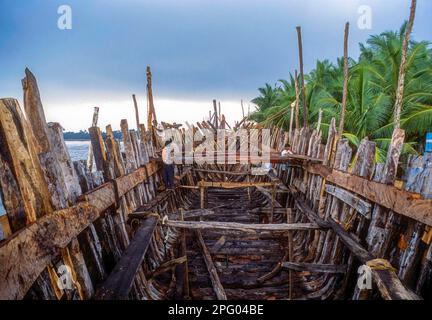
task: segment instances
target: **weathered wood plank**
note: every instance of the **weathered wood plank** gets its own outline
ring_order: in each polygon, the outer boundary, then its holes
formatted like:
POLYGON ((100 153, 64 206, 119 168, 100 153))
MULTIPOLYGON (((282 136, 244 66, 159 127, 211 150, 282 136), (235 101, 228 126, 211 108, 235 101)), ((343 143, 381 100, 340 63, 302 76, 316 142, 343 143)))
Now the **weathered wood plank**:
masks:
POLYGON ((331 185, 325 185, 325 191, 330 194, 347 204, 353 208, 368 219, 370 219, 371 210, 372 206, 371 204, 363 200, 357 196, 341 188, 331 185))
MULTIPOLYGON (((34 223, 14 234, 6 241, 0 244, 0 299, 21 299, 39 275, 50 262, 53 257, 58 254, 60 249, 65 247, 71 240, 77 236, 111 206, 115 203, 115 195, 113 183, 107 183, 83 196, 84 201, 77 204, 72 207, 54 212, 39 219, 34 223)), ((121 179, 127 185, 127 175, 121 179)), ((123 186, 122 192, 128 192, 123 186)), ((148 167, 154 166, 149 162, 148 167)), ((117 182, 120 189, 121 183, 117 182)), ((145 167, 138 170, 145 170, 145 167)), ((133 183, 129 185, 134 187, 133 183)))
POLYGON ((305 263, 287 262, 283 262, 282 267, 290 270, 299 271, 308 271, 314 273, 324 273, 335 274, 339 273, 344 274, 347 270, 347 266, 345 265, 337 265, 323 264, 305 263))
POLYGON ((16 231, 28 224, 34 222, 36 218, 52 212, 52 208, 48 188, 40 164, 37 154, 32 131, 19 106, 17 100, 13 99, 0 99, 0 182, 3 195, 3 201, 12 231, 16 231))
POLYGON ((282 232, 298 230, 301 231, 316 230, 321 228, 317 224, 313 223, 304 223, 282 224, 246 224, 231 222, 200 221, 184 221, 168 220, 164 222, 168 226, 179 228, 192 229, 199 229, 197 230, 208 229, 233 230, 249 233, 256 233, 262 231, 282 232))
POLYGON ((339 186, 350 191, 354 192, 363 197, 395 212, 423 223, 432 227, 432 200, 428 199, 422 199, 419 194, 413 193, 398 189, 394 186, 368 180, 351 174, 329 169, 328 167, 317 164, 310 164, 307 168, 308 172, 315 174, 319 174, 324 177, 327 181, 339 186))
POLYGON ((60 253, 60 248, 63 248, 92 222, 98 218, 98 212, 94 207, 84 202, 67 209, 60 210, 38 219, 32 224, 16 233, 0 246, 0 300, 5 299, 22 299, 30 287, 39 275, 51 261, 51 259, 60 253))
POLYGON ((218 273, 213 261, 202 236, 201 232, 197 229, 196 234, 198 240, 198 244, 201 250, 206 265, 208 270, 213 287, 213 289, 216 295, 218 300, 228 300, 224 289, 220 281, 218 273))
POLYGON ((135 234, 128 247, 117 264, 112 272, 104 283, 97 292, 95 298, 100 300, 127 299, 135 277, 143 261, 151 240, 155 228, 157 224, 158 219, 153 216, 144 221, 135 234))

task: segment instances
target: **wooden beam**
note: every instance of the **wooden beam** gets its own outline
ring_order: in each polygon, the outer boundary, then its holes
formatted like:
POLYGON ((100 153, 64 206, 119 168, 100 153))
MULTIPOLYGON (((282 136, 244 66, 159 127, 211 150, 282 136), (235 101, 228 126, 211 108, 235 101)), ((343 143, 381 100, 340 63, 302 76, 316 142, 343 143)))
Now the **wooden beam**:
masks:
POLYGON ((432 199, 422 199, 420 194, 410 192, 398 189, 394 186, 372 181, 347 173, 335 170, 331 170, 329 167, 318 164, 309 164, 307 171, 313 174, 319 174, 329 182, 355 193, 373 202, 391 210, 397 213, 423 223, 432 227, 432 199))
MULTIPOLYGON (((195 210, 183 211, 184 219, 194 219, 211 215, 215 214, 213 210, 205 209, 193 209, 195 210)), ((152 213, 151 211, 143 212, 137 212, 130 213, 128 216, 129 219, 145 219, 152 213)), ((170 213, 169 216, 172 219, 180 219, 182 213, 178 212, 174 212, 176 213, 170 213)))
POLYGON ((294 230, 303 231, 316 230, 321 228, 317 224, 313 223, 304 223, 282 224, 246 224, 230 222, 202 221, 187 221, 169 220, 164 223, 168 226, 177 228, 196 229, 200 230, 205 229, 235 230, 248 233, 255 233, 263 231, 279 232, 294 231, 294 230))
POLYGON ((339 273, 344 274, 347 270, 347 266, 345 265, 339 265, 321 264, 307 263, 287 262, 283 262, 282 267, 290 270, 299 271, 308 271, 314 273, 322 273, 335 274, 339 273))
POLYGON ((302 201, 298 199, 295 199, 295 203, 297 208, 305 214, 309 220, 310 221, 316 224, 322 228, 326 229, 330 227, 329 223, 321 218, 302 201))
POLYGON ((332 195, 350 206, 365 217, 365 218, 370 219, 372 206, 369 202, 363 200, 356 195, 349 192, 341 188, 332 185, 326 184, 325 186, 325 190, 327 193, 332 195))
MULTIPOLYGON (((371 268, 373 279, 377 284, 383 298, 389 300, 420 300, 421 298, 403 285, 393 269, 389 268, 383 270, 371 268)), ((339 238, 345 245, 357 258, 361 263, 366 264, 370 261, 374 260, 375 256, 362 247, 344 228, 331 218, 325 221, 318 217, 319 216, 307 207, 308 217, 312 212, 314 217, 321 220, 320 224, 323 222, 327 223, 330 228, 336 233, 339 238)), ((302 202, 296 201, 297 204, 302 202)), ((303 208, 307 206, 304 204, 303 208)))
POLYGON ((197 229, 196 234, 198 240, 198 244, 200 248, 206 265, 208 270, 213 287, 215 293, 218 300, 228 300, 224 289, 221 283, 215 266, 202 236, 201 232, 197 229))
MULTIPOLYGON (((375 269, 371 267, 372 276, 377 285, 382 297, 387 300, 423 300, 419 296, 404 286, 395 272, 393 268, 379 269, 375 269)), ((337 223, 333 219, 329 219, 329 222, 333 230, 352 253, 364 264, 376 258, 360 245, 337 223)))
POLYGON ((135 234, 129 245, 124 252, 121 258, 108 278, 97 292, 95 298, 99 300, 123 300, 127 299, 136 275, 143 261, 158 221, 157 217, 152 216, 143 222, 135 234))
POLYGON ((225 171, 217 170, 201 169, 193 168, 193 171, 207 173, 223 174, 227 175, 242 176, 249 175, 252 173, 249 171, 236 172, 234 171, 225 171))
POLYGON ((231 189, 235 188, 254 187, 270 187, 276 184, 269 182, 217 182, 205 181, 201 181, 199 182, 198 183, 198 187, 211 187, 220 188, 231 189))
POLYGON ((38 219, 32 224, 16 233, 0 245, 0 300, 15 300, 22 299, 40 274, 51 262, 52 259, 60 253, 60 249, 65 247, 92 222, 99 217, 96 208, 84 202, 67 209, 60 210, 38 219))
MULTIPOLYGON (((14 234, 6 241, 0 244, 0 292, 0 299, 22 299, 32 284, 51 261, 57 255, 60 249, 65 247, 79 234, 106 211, 109 207, 115 204, 115 190, 113 182, 109 182, 83 196, 83 201, 67 209, 59 210, 38 219, 32 224, 20 230, 14 234)), ((120 197, 133 188, 144 180, 136 181, 134 173, 116 180, 120 197), (134 179, 133 183, 128 183, 127 179, 134 179), (127 190, 124 185, 126 185, 131 189, 127 190)), ((157 172, 158 166, 153 162, 146 165, 147 169, 143 167, 137 170, 142 179, 146 179, 146 172, 151 175, 157 172)))

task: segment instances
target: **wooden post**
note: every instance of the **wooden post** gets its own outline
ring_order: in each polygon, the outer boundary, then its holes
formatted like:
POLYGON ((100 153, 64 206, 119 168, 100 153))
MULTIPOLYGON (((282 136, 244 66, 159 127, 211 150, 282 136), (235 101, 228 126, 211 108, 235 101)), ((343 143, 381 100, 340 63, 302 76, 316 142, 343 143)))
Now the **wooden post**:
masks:
POLYGON ((317 127, 317 133, 319 133, 321 128, 322 117, 323 111, 321 107, 319 110, 319 113, 317 127))
POLYGON ((296 96, 295 105, 295 129, 299 129, 299 110, 300 96, 298 80, 298 73, 296 69, 295 72, 295 92, 296 96))
POLYGON ((16 99, 0 99, 0 182, 4 198, 4 203, 12 232, 15 232, 29 224, 36 221, 37 217, 40 217, 53 211, 47 184, 46 184, 36 151, 35 143, 33 139, 33 133, 20 108, 16 99))
POLYGON ((25 70, 25 77, 22 81, 22 84, 24 92, 24 107, 27 118, 31 127, 34 128, 38 128, 38 130, 34 130, 35 142, 38 154, 44 153, 48 152, 50 148, 50 144, 48 134, 48 129, 44 112, 36 79, 32 72, 27 68, 25 70))
POLYGON ((274 184, 272 185, 271 202, 271 210, 270 223, 273 223, 274 217, 274 213, 276 192, 276 185, 274 184))
POLYGON ((242 119, 245 118, 245 113, 244 109, 243 100, 241 100, 242 114, 242 119))
POLYGON ((218 120, 218 116, 217 103, 215 99, 213 100, 214 114, 215 120, 214 124, 215 122, 215 127, 218 128, 219 126, 218 120))
POLYGON ((200 208, 203 209, 205 208, 205 188, 204 186, 200 186, 200 208))
POLYGON ((415 17, 416 6, 417 0, 411 0, 411 6, 409 20, 407 26, 405 35, 403 40, 401 60, 398 79, 398 85, 396 93, 396 97, 394 109, 394 116, 395 128, 398 129, 400 128, 400 119, 403 100, 404 91, 405 77, 407 65, 407 57, 409 45, 410 36, 412 31, 415 17))
POLYGON ((101 132, 99 127, 90 127, 89 130, 93 152, 94 154, 96 166, 98 171, 101 171, 106 173, 105 171, 106 157, 105 146, 102 137, 101 132))
MULTIPOLYGON (((294 262, 293 259, 293 232, 289 230, 288 235, 288 261, 290 262, 294 262)), ((293 282, 292 271, 290 268, 289 273, 289 299, 292 300, 293 282)), ((292 211, 291 207, 286 209, 287 217, 287 223, 289 224, 293 223, 292 215, 292 211)))
POLYGON ((136 101, 136 97, 133 93, 132 98, 134 102, 135 113, 135 117, 137 125, 137 130, 139 136, 140 134, 140 123, 139 119, 138 102, 136 101))
POLYGON ((345 26, 344 39, 344 81, 343 88, 342 107, 341 116, 339 126, 339 131, 338 133, 340 138, 343 135, 345 119, 346 108, 348 91, 349 70, 348 59, 348 45, 349 27, 349 23, 347 22, 345 26))
POLYGON ((129 173, 136 169, 138 167, 136 162, 136 158, 128 126, 128 123, 126 119, 122 119, 124 120, 121 120, 121 129, 123 137, 123 140, 126 158, 126 169, 127 173, 129 173))
POLYGON ((303 63, 302 39, 301 31, 301 28, 302 27, 298 26, 296 27, 298 38, 299 59, 300 70, 300 74, 302 89, 303 110, 304 115, 303 116, 303 126, 306 127, 308 126, 308 108, 306 99, 305 86, 304 76, 303 63))
POLYGON ((296 104, 295 102, 291 104, 290 122, 289 131, 289 137, 291 137, 293 128, 294 112, 295 104, 296 104))
MULTIPOLYGON (((88 151, 87 163, 87 167, 89 172, 92 172, 93 167, 93 163, 94 157, 92 145, 90 143, 88 151)), ((92 127, 96 127, 97 125, 98 120, 99 108, 97 107, 95 107, 92 121, 92 127)))
MULTIPOLYGON (((187 230, 183 230, 182 232, 181 245, 181 255, 186 257, 186 260, 184 264, 183 273, 183 278, 184 276, 183 283, 183 295, 185 299, 190 299, 189 275, 188 266, 187 252, 186 239, 186 234, 187 230)), ((184 221, 184 210, 180 208, 181 220, 182 221, 184 221)))

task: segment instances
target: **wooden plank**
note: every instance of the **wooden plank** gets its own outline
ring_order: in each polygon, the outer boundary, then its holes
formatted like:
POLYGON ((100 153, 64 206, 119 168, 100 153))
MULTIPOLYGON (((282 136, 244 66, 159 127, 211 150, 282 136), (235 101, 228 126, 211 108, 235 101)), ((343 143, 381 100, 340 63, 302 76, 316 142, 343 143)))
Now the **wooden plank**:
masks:
POLYGON ((201 221, 184 221, 168 220, 164 222, 167 226, 179 228, 192 229, 196 229, 200 230, 205 229, 233 230, 249 233, 255 233, 263 231, 279 232, 294 231, 294 230, 303 231, 316 230, 321 228, 317 224, 313 223, 304 223, 282 224, 246 224, 230 222, 201 221))
POLYGON ((329 182, 348 190, 356 193, 372 202, 374 202, 397 213, 423 223, 432 227, 432 199, 421 199, 421 195, 398 189, 394 186, 372 181, 347 173, 336 170, 332 170, 325 166, 317 164, 310 164, 307 168, 308 172, 315 174, 319 174, 329 182))
POLYGON ((339 273, 344 274, 347 270, 347 266, 345 265, 337 265, 323 264, 305 263, 287 262, 283 262, 282 267, 290 270, 299 271, 308 271, 314 273, 322 273, 335 274, 339 273))
POLYGON ((123 254, 120 260, 111 273, 108 278, 97 292, 95 298, 99 300, 110 300, 117 299, 122 300, 127 299, 135 277, 143 261, 159 218, 153 216, 144 221, 135 234, 129 245, 123 254))
POLYGON ((209 251, 208 250, 201 233, 198 229, 196 234, 198 241, 199 246, 201 250, 206 265, 208 270, 213 287, 215 293, 218 300, 228 300, 224 289, 221 283, 218 275, 217 270, 214 264, 209 251))
POLYGON ((0 184, 3 194, 3 204, 6 210, 8 217, 10 226, 13 232, 18 230, 33 222, 38 218, 53 211, 48 189, 39 161, 32 131, 22 112, 17 100, 13 99, 0 99, 0 184))
POLYGON ((49 151, 50 147, 50 142, 49 140, 47 123, 45 119, 44 111, 40 97, 37 81, 35 77, 31 71, 27 67, 25 70, 25 77, 22 81, 22 83, 24 94, 24 106, 27 119, 31 119, 30 123, 29 123, 32 128, 37 128, 37 130, 33 130, 35 137, 35 142, 37 149, 37 153, 45 153, 49 151))
MULTIPOLYGON (((383 298, 387 300, 421 300, 421 298, 404 286, 393 269, 389 268, 383 270, 371 268, 373 278, 383 298)), ((356 257, 364 264, 376 258, 360 245, 337 223, 331 219, 329 219, 330 224, 333 230, 334 230, 341 240, 356 257)))
POLYGON ((341 188, 332 185, 326 184, 325 187, 325 191, 330 194, 347 204, 353 208, 368 219, 370 219, 372 206, 371 204, 363 200, 357 196, 341 188))
MULTIPOLYGON (((183 211, 184 219, 193 219, 207 216, 215 214, 213 210, 205 209, 194 209, 196 210, 183 211)), ((129 214, 128 217, 131 219, 137 218, 138 219, 146 219, 151 212, 152 211, 142 212, 137 211, 129 214)), ((180 219, 182 213, 178 212, 174 212, 176 213, 170 213, 169 216, 172 219, 180 219)))
POLYGON ((220 188, 231 189, 235 188, 254 187, 269 187, 274 185, 274 183, 270 182, 218 182, 204 181, 200 181, 197 186, 200 187, 211 187, 220 188))
POLYGON ((330 224, 326 221, 321 218, 302 201, 299 199, 295 199, 295 203, 297 208, 306 215, 309 220, 310 221, 316 224, 322 228, 325 229, 330 227, 330 224))
POLYGON ((92 206, 84 202, 67 209, 60 210, 38 219, 32 224, 16 233, 10 238, 0 245, 0 300, 7 299, 22 299, 33 283, 54 257, 60 253, 60 248, 63 248, 92 222, 99 217, 97 210, 92 206))
MULTIPOLYGON (((66 209, 56 211, 39 219, 34 223, 14 234, 6 241, 0 244, 0 289, 0 299, 22 299, 31 285, 50 262, 52 258, 58 254, 60 249, 66 247, 69 242, 77 236, 111 206, 115 203, 115 195, 113 183, 107 183, 83 196, 85 201, 66 209)), ((127 176, 122 178, 126 184, 127 176)), ((123 186, 122 192, 128 192, 123 186)), ((138 170, 145 170, 144 167, 138 170)), ((117 183, 120 189, 121 184, 117 183)), ((133 183, 129 185, 134 187, 133 183)))

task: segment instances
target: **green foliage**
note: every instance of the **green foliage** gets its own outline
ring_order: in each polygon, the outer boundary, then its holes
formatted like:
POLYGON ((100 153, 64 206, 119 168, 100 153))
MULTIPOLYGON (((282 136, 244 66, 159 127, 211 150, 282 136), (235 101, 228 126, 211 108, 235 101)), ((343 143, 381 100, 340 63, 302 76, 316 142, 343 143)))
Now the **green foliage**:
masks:
MULTIPOLYGON (((358 60, 349 59, 350 74, 345 122, 344 135, 355 148, 365 136, 377 143, 377 159, 382 160, 385 156, 394 127, 393 119, 394 109, 402 47, 402 43, 406 25, 405 23, 398 32, 385 32, 379 35, 372 35, 365 44, 360 44, 360 56, 358 60)), ((411 41, 408 54, 404 96, 401 117, 401 128, 406 131, 406 142, 403 150, 405 154, 415 153, 419 146, 419 142, 423 141, 426 132, 432 130, 432 52, 427 41, 417 42, 411 41)), ((306 97, 309 109, 309 124, 315 127, 318 120, 319 109, 323 109, 322 125, 323 133, 326 134, 331 118, 335 117, 338 124, 341 108, 343 81, 343 59, 339 58, 335 65, 327 60, 317 62, 315 69, 305 76, 306 84, 306 97)), ((267 84, 264 88, 259 88, 260 96, 251 101, 257 105, 257 109, 251 116, 252 120, 282 127, 288 129, 290 121, 290 105, 295 99, 295 82, 291 73, 289 80, 281 80, 273 87, 267 84)), ((302 101, 300 101, 300 123, 302 123, 302 101)))

